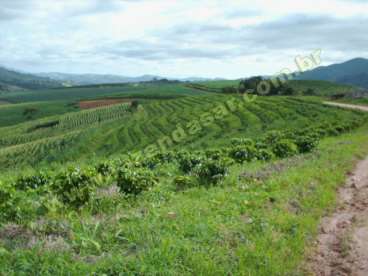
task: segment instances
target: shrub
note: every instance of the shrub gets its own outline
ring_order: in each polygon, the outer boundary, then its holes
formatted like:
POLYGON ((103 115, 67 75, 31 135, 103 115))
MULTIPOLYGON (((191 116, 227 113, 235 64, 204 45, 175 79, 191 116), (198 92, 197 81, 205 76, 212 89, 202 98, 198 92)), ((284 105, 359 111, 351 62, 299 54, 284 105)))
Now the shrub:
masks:
POLYGON ((171 162, 173 161, 175 157, 173 153, 171 152, 160 152, 156 154, 155 153, 155 158, 161 162, 162 163, 166 163, 171 162))
POLYGON ((248 138, 234 138, 232 139, 231 140, 231 144, 234 146, 254 146, 255 144, 255 143, 252 139, 248 138))
POLYGON ((95 169, 96 169, 97 173, 101 174, 103 176, 107 176, 111 174, 112 174, 113 169, 111 164, 107 162, 103 162, 99 164, 98 164, 95 169))
POLYGON ((299 153, 305 153, 310 152, 315 148, 317 147, 319 140, 316 135, 310 134, 312 135, 299 136, 294 139, 295 143, 297 145, 299 153))
POLYGON ((257 151, 256 156, 257 160, 264 161, 268 161, 272 160, 275 156, 273 152, 271 150, 267 149, 260 149, 258 150, 257 151))
POLYGON ((230 150, 229 155, 232 158, 237 162, 240 163, 242 163, 246 161, 251 161, 255 159, 257 155, 257 149, 253 146, 236 146, 230 150))
POLYGON ((279 131, 271 131, 267 132, 263 142, 267 143, 266 144, 271 146, 273 144, 278 142, 283 139, 285 139, 285 134, 279 131))
POLYGON ((15 188, 20 190, 35 189, 45 186, 49 184, 51 180, 50 176, 45 173, 42 172, 38 174, 31 176, 23 176, 17 179, 15 183, 15 188))
POLYGON ((121 192, 125 194, 132 195, 138 195, 144 191, 148 190, 155 185, 158 181, 152 171, 142 168, 137 168, 133 170, 128 168, 122 168, 118 169, 117 178, 117 184, 121 192))
POLYGON ((219 150, 207 150, 205 153, 206 157, 213 160, 220 160, 223 156, 223 151, 219 150))
POLYGON ((78 208, 80 207, 89 201, 94 190, 94 185, 92 177, 94 176, 93 171, 87 171, 83 172, 80 168, 70 168, 70 169, 56 176, 53 185, 53 189, 55 193, 59 196, 61 200, 64 204, 68 204, 74 207, 78 208))
POLYGON ((151 156, 147 158, 142 161, 141 162, 141 166, 152 170, 153 169, 154 169, 161 163, 159 159, 155 156, 151 156))
POLYGON ((298 150, 296 144, 292 141, 287 139, 283 139, 277 142, 272 145, 272 150, 275 155, 280 158, 284 158, 292 156, 298 153, 298 150))
POLYGON ((195 174, 199 177, 199 179, 202 183, 209 184, 216 184, 224 178, 228 173, 228 168, 224 163, 224 162, 213 160, 206 160, 200 164, 195 170, 195 174))
POLYGON ((177 159, 179 166, 180 170, 184 172, 185 173, 189 173, 197 166, 202 162, 203 158, 199 155, 198 154, 196 155, 185 152, 184 152, 177 154, 177 159))
POLYGON ((16 192, 13 186, 0 182, 0 221, 13 220, 14 220, 17 214, 16 209, 16 205, 14 201, 16 192))

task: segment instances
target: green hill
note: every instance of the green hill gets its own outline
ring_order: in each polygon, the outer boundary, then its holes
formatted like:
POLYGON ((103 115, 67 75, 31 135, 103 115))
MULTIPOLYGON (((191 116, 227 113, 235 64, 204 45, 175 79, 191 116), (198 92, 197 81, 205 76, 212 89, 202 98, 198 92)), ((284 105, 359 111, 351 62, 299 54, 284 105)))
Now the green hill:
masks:
POLYGON ((334 64, 329 66, 319 67, 313 70, 304 73, 297 79, 306 80, 321 80, 339 83, 344 84, 352 85, 360 87, 368 88, 368 60, 363 58, 358 58, 339 64, 334 64))
POLYGON ((0 90, 9 91, 19 90, 26 89, 42 89, 47 88, 58 87, 63 86, 59 82, 52 80, 48 78, 41 77, 30 74, 22 73, 7 69, 3 67, 0 67, 0 90))

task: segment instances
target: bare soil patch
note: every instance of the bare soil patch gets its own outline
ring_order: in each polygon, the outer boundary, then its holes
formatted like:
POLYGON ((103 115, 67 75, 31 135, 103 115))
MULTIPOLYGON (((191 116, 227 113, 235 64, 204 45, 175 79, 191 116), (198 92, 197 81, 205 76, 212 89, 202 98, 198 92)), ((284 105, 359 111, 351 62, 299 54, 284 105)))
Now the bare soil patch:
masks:
POLYGON ((320 227, 320 233, 317 240, 317 246, 315 254, 311 258, 310 270, 313 274, 321 276, 334 275, 343 275, 364 276, 368 275, 368 158, 359 163, 355 171, 351 173, 345 186, 339 189, 338 196, 338 207, 335 213, 328 217, 324 218, 320 227))
POLYGON ((122 103, 129 103, 133 101, 133 99, 103 99, 99 100, 80 101, 78 106, 82 109, 91 109, 95 108, 102 107, 119 104, 122 103))

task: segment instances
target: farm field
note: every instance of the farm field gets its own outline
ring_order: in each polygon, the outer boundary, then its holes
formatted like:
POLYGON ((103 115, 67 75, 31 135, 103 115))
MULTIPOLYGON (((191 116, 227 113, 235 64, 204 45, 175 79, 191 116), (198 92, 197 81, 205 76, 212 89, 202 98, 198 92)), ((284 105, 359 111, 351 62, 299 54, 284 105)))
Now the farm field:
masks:
POLYGON ((90 0, 2 0, 0 11, 0 276, 258 276, 367 276, 368 270, 368 60, 366 29, 368 1, 327 0, 315 5, 310 1, 234 1, 90 0))
MULTIPOLYGON (((37 95, 38 102, 26 98, 23 102, 0 107, 9 119, 2 118, 0 130, 0 196, 0 274, 61 274, 66 271, 72 274, 191 274, 201 275, 218 274, 283 275, 303 271, 302 261, 308 254, 310 241, 316 234, 319 220, 326 210, 334 206, 334 190, 343 180, 356 158, 368 153, 367 137, 368 133, 367 114, 353 110, 346 110, 322 104, 322 99, 314 97, 225 95, 221 93, 207 92, 183 86, 177 93, 173 85, 156 88, 164 92, 158 97, 148 97, 149 92, 145 91, 144 97, 133 97, 144 92, 126 92, 132 97, 114 98, 114 92, 92 97, 70 96, 67 101, 51 101, 48 94, 37 95), (19 116, 27 107, 43 111, 29 119, 19 116), (92 103, 93 108, 81 110, 78 102, 92 103), (115 104, 106 106, 98 106, 100 101, 115 104)), ((222 84, 216 83, 213 87, 220 88, 222 84)))
POLYGON ((162 84, 142 83, 140 84, 123 84, 86 86, 65 88, 48 89, 33 91, 11 92, 0 95, 0 101, 6 101, 14 103, 25 102, 52 101, 66 101, 71 102, 83 100, 94 100, 94 99, 110 97, 115 98, 119 97, 128 98, 132 98, 160 99, 181 97, 189 95, 206 94, 202 92, 188 88, 181 84, 162 84))
POLYGON ((42 118, 54 115, 64 114, 65 113, 78 111, 79 109, 72 103, 62 101, 50 102, 44 101, 46 102, 37 102, 13 104, 8 104, 0 105, 0 127, 10 126, 13 125, 42 118))
POLYGON ((102 156, 106 157, 118 152, 139 151, 152 144, 158 145, 161 141, 164 147, 181 148, 187 148, 193 150, 215 148, 227 143, 229 139, 238 136, 251 138, 256 137, 269 130, 295 129, 305 127, 317 120, 327 120, 340 121, 348 115, 354 120, 355 113, 350 111, 339 111, 312 101, 305 101, 288 97, 260 97, 253 102, 244 103, 239 96, 226 96, 215 94, 208 96, 186 97, 178 99, 144 102, 137 111, 130 112, 127 103, 93 110, 89 110, 45 118, 12 126, 1 128, 2 136, 0 140, 0 163, 4 169, 16 166, 35 166, 39 163, 62 162, 86 158, 90 158, 91 148, 97 157, 102 156), (183 129, 185 139, 178 144, 174 143, 165 139, 178 129, 183 129), (65 140, 69 134, 73 134, 70 139, 65 140))
POLYGON ((102 99, 100 100, 90 100, 80 101, 78 104, 80 109, 92 109, 107 106, 114 105, 125 102, 129 103, 130 102, 134 100, 135 99, 102 99))

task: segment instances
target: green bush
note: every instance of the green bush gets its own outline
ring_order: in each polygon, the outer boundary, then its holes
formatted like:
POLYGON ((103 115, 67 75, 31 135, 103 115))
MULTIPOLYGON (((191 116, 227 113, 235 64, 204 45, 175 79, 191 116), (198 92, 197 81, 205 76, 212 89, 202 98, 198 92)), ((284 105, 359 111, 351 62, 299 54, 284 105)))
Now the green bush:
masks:
POLYGON ((229 155, 232 158, 238 163, 249 162, 257 158, 257 149, 253 146, 236 146, 230 150, 229 155))
POLYGON ((215 160, 219 160, 223 157, 224 153, 222 150, 208 150, 206 151, 205 152, 205 156, 210 159, 215 160))
POLYGON ((113 170, 113 168, 111 164, 107 162, 103 162, 99 164, 95 167, 97 173, 102 175, 103 176, 107 176, 111 174, 112 174, 113 170))
POLYGON ((231 140, 231 145, 236 146, 254 146, 255 144, 255 143, 252 139, 248 138, 234 138, 232 139, 231 140))
POLYGON ((282 140, 285 139, 285 133, 284 133, 280 131, 270 131, 268 132, 267 132, 263 141, 265 143, 268 145, 272 146, 275 143, 277 143, 282 140))
POLYGON ((197 166, 203 161, 203 157, 197 154, 191 154, 187 152, 182 152, 177 155, 177 159, 179 166, 180 170, 184 172, 185 173, 189 173, 197 166))
POLYGON ((201 183, 210 184, 216 184, 224 178, 228 173, 228 168, 225 163, 221 161, 211 160, 206 160, 200 164, 195 170, 195 175, 197 175, 201 183))
POLYGON ((297 145, 292 141, 287 139, 283 139, 279 141, 272 144, 272 150, 276 157, 283 158, 289 157, 294 155, 298 154, 298 150, 297 145))
POLYGON ((132 195, 138 195, 144 191, 148 190, 155 185, 158 181, 152 171, 142 168, 131 169, 123 167, 118 170, 117 175, 117 184, 121 192, 125 194, 132 195))
POLYGON ((58 195, 63 203, 78 208, 87 203, 90 199, 95 187, 93 179, 94 175, 95 176, 92 170, 83 171, 79 168, 70 168, 65 172, 61 173, 56 176, 54 180, 53 187, 54 192, 58 195))
POLYGON ((7 184, 0 182, 0 221, 14 220, 16 216, 17 212, 16 211, 15 196, 16 191, 14 187, 8 184, 7 184))
POLYGON ((298 151, 301 153, 306 153, 310 152, 315 148, 317 147, 319 140, 316 135, 310 134, 312 135, 299 136, 294 139, 294 141, 298 148, 298 151))
POLYGON ((154 155, 154 157, 162 163, 168 163, 174 161, 175 158, 174 153, 170 152, 160 152, 154 155))
POLYGON ((51 180, 50 176, 43 172, 39 172, 41 173, 31 176, 23 176, 17 179, 15 183, 15 188, 20 190, 35 189, 45 186, 49 184, 50 184, 51 180))
POLYGON ((272 160, 275 156, 273 152, 269 149, 259 149, 258 151, 257 149, 256 156, 257 160, 264 161, 268 161, 272 160))

